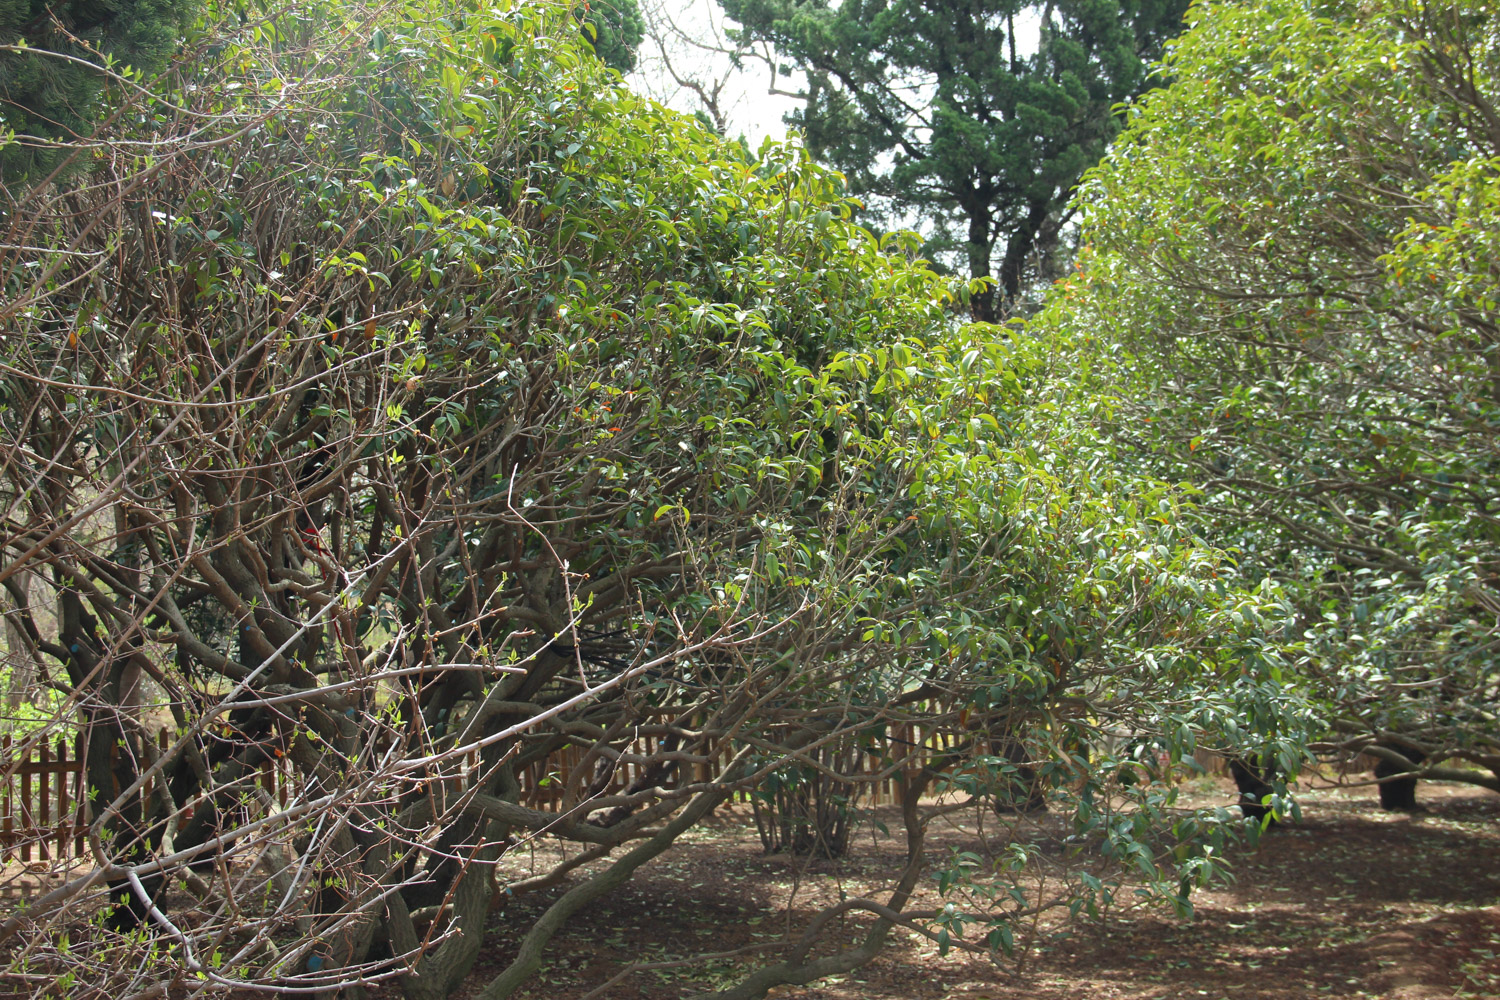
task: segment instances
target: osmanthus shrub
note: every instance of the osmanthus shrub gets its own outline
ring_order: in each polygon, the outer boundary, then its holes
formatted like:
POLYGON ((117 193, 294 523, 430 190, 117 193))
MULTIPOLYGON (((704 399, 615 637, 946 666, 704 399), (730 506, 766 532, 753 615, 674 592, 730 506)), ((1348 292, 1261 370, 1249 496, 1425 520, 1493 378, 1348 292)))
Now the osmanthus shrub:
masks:
POLYGON ((1179 800, 1180 781, 1202 774, 1194 752, 1225 732, 1295 762, 1311 712, 1303 694, 1283 683, 1284 653, 1275 639, 1288 618, 1288 604, 1277 585, 1238 586, 1230 556, 1204 539, 1191 492, 1121 461, 1110 436, 1099 432, 1119 403, 1098 387, 1088 353, 1019 324, 997 338, 995 328, 973 325, 900 407, 914 441, 930 440, 906 490, 920 525, 900 563, 914 586, 928 575, 953 574, 953 600, 927 610, 870 619, 870 631, 900 649, 904 690, 956 710, 946 726, 968 738, 933 787, 962 801, 974 795, 1000 813, 987 819, 1002 850, 992 856, 956 852, 933 872, 953 904, 936 917, 940 947, 978 940, 1010 952, 1036 915, 1060 906, 1096 915, 1119 902, 1149 899, 1190 914, 1192 890, 1224 874, 1219 850, 1234 833, 1259 833, 1222 808, 1188 809, 1179 800), (1034 819, 1043 804, 1065 825, 1067 842, 1059 858, 1055 827, 1034 819))
POLYGON ((957 289, 910 256, 910 244, 855 227, 840 179, 788 144, 752 156, 626 90, 581 43, 571 8, 541 4, 220 7, 156 91, 131 91, 91 141, 90 170, 69 184, 11 194, 0 210, 0 499, 9 612, 63 708, 29 739, 76 731, 84 744, 89 865, 2 918, 9 989, 44 994, 57 984, 126 998, 193 981, 210 991, 347 989, 389 978, 410 998, 448 997, 473 967, 491 925, 508 938, 511 956, 478 995, 508 997, 539 969, 553 936, 724 801, 851 739, 876 763, 848 781, 905 772, 906 861, 879 904, 841 902, 725 996, 751 996, 868 962, 898 922, 951 944, 977 919, 1004 945, 1026 851, 980 872, 965 858, 942 881, 974 902, 929 914, 908 905, 930 866, 921 848, 934 786, 990 797, 1023 765, 1076 799, 1079 907, 1131 876, 1182 902, 1221 826, 1173 811, 1159 771, 1189 750, 1196 716, 1239 695, 1218 633, 1248 613, 1213 589, 1216 555, 1189 535, 1170 491, 1111 473, 1086 424, 1069 423, 1065 377, 993 327, 952 325, 957 289), (869 919, 860 943, 846 948, 818 935, 854 909, 869 919), (501 915, 508 900, 541 899, 532 919, 501 915))
POLYGON ((1058 335, 1088 346, 1117 404, 1101 425, 1117 447, 1155 474, 1196 484, 1211 539, 1238 551, 1237 585, 1276 580, 1299 609, 1285 648, 1299 668, 1290 681, 1321 701, 1328 723, 1324 749, 1368 749, 1399 768, 1425 760, 1424 775, 1500 788, 1500 747, 1494 725, 1500 534, 1497 530, 1497 300, 1492 251, 1500 212, 1496 8, 1492 3, 1378 1, 1373 3, 1201 4, 1166 64, 1175 82, 1131 107, 1129 127, 1081 190, 1088 252, 1046 321, 1058 335))

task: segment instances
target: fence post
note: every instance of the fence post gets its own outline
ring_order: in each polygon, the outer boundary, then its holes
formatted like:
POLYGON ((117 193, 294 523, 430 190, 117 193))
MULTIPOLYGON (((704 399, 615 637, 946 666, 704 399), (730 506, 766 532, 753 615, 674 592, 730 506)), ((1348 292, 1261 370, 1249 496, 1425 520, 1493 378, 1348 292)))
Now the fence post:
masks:
POLYGON ((37 832, 43 834, 38 839, 39 860, 51 860, 51 853, 49 844, 51 829, 50 795, 53 783, 52 755, 50 748, 44 740, 39 747, 38 788, 38 821, 36 827, 37 832))
POLYGON ((69 855, 68 846, 71 829, 77 825, 70 806, 68 783, 71 770, 66 737, 58 736, 56 743, 57 764, 55 774, 55 787, 58 806, 55 836, 59 861, 69 855))
MULTIPOLYGON (((0 861, 9 862, 12 858, 12 847, 14 835, 12 784, 12 776, 7 776, 4 783, 3 798, 3 826, 0 826, 0 861)), ((0 738, 0 754, 7 760, 11 759, 13 739, 11 735, 7 734, 0 738)))
POLYGON ((20 770, 20 821, 21 835, 20 858, 23 863, 31 862, 31 843, 27 835, 35 826, 35 815, 32 805, 32 775, 28 760, 22 762, 20 770))
POLYGON ((85 751, 84 734, 80 731, 75 737, 73 750, 74 758, 75 793, 78 819, 74 826, 74 840, 75 856, 83 856, 85 848, 85 833, 90 817, 87 807, 88 801, 86 778, 84 771, 85 751))

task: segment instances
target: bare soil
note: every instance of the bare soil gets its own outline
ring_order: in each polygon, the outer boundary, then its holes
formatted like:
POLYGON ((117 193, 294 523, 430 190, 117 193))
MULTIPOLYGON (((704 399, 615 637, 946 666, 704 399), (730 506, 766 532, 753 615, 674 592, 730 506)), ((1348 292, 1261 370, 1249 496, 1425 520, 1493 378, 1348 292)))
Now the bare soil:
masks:
MULTIPOLYGON (((881 954, 865 968, 804 987, 779 987, 771 996, 807 1000, 1178 1000, 1289 1000, 1293 998, 1500 999, 1500 797, 1477 789, 1423 784, 1418 793, 1428 812, 1409 815, 1382 812, 1372 788, 1303 788, 1301 819, 1270 830, 1258 848, 1232 852, 1233 884, 1194 895, 1195 916, 1185 921, 1159 909, 1135 908, 1069 923, 1061 913, 1018 931, 1017 955, 995 961, 957 951, 941 956, 931 941, 899 928, 881 954)), ((734 983, 758 962, 775 960, 779 942, 798 937, 811 914, 845 896, 879 897, 903 862, 900 823, 890 806, 866 820, 848 858, 816 862, 763 853, 748 805, 719 812, 623 887, 579 914, 548 946, 546 965, 517 997, 526 1000, 673 1000, 734 983)), ((512 959, 520 935, 568 885, 512 900, 493 916, 481 962, 451 1000, 469 1000, 512 959)), ((926 842, 932 857, 954 849, 984 853, 997 847, 994 817, 975 811, 934 821, 926 842)), ((0 911, 56 883, 13 862, 0 879, 0 911)), ((542 841, 509 854, 512 878, 559 856, 556 842, 542 841)), ((1200 778, 1186 796, 1190 804, 1224 804, 1235 799, 1230 783, 1200 778)), ((827 948, 855 940, 869 921, 856 917, 826 937, 827 948)), ((941 906, 935 882, 921 887, 914 906, 941 906)), ((1049 814, 1032 818, 1042 835, 1061 831, 1061 818, 1049 814)), ((388 984, 370 990, 374 1000, 399 1000, 399 990, 388 984)))
MULTIPOLYGON (((1371 787, 1303 790, 1301 820, 1272 829, 1258 847, 1231 856, 1235 883, 1194 895, 1195 917, 1185 921, 1157 909, 1138 909, 1080 922, 1044 920, 1013 957, 995 962, 956 951, 940 957, 932 942, 899 929, 879 958, 859 971, 803 987, 781 987, 771 995, 819 1000, 1073 1000, 1079 998, 1283 1000, 1287 998, 1500 998, 1500 796, 1477 790, 1424 784, 1418 793, 1428 812, 1409 815, 1382 812, 1371 787)), ((775 942, 798 936, 809 914, 844 895, 872 895, 900 867, 902 852, 897 817, 877 811, 892 833, 884 836, 869 823, 846 860, 812 863, 763 853, 746 805, 719 813, 709 825, 642 870, 621 892, 585 911, 552 941, 544 969, 519 996, 527 1000, 671 1000, 731 984, 750 967, 754 954, 676 964, 706 954, 762 946, 773 959, 775 942), (608 986, 606 982, 631 962, 647 966, 608 986)), ((516 945, 504 928, 528 926, 561 889, 516 900, 494 917, 493 944, 455 1000, 471 997, 511 959, 516 945)), ((928 834, 929 850, 985 850, 978 814, 941 819, 928 834)), ((1232 785, 1203 778, 1190 797, 1206 803, 1233 801, 1232 785)), ((927 885, 916 905, 939 905, 935 885, 927 885)), ((858 932, 859 919, 834 936, 849 942, 858 932)))

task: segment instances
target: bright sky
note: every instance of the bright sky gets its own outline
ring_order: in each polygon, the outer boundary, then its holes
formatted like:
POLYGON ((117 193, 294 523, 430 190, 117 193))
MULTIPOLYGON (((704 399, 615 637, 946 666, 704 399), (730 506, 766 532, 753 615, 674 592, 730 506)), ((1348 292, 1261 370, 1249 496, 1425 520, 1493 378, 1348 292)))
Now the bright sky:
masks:
POLYGON ((637 69, 626 79, 633 88, 687 114, 705 108, 705 103, 691 87, 695 85, 717 102, 731 138, 743 134, 755 149, 765 137, 782 138, 787 130, 781 119, 800 104, 796 98, 768 93, 774 84, 779 91, 794 92, 801 88, 801 74, 774 77, 766 61, 752 56, 743 60, 743 70, 735 70, 729 52, 736 47, 724 35, 724 16, 716 0, 641 0, 641 7, 649 32, 639 49, 637 69))
MULTIPOLYGON (((783 117, 802 103, 790 95, 803 87, 801 74, 772 74, 769 50, 743 50, 742 69, 736 69, 730 53, 737 47, 725 37, 726 20, 717 0, 639 0, 642 15, 647 23, 647 37, 639 48, 637 69, 626 79, 634 89, 686 114, 703 109, 709 101, 716 102, 730 138, 743 134, 754 150, 765 137, 783 138, 787 130, 783 117)), ((1017 17, 1018 49, 1023 53, 1035 51, 1040 22, 1034 13, 1017 17)))

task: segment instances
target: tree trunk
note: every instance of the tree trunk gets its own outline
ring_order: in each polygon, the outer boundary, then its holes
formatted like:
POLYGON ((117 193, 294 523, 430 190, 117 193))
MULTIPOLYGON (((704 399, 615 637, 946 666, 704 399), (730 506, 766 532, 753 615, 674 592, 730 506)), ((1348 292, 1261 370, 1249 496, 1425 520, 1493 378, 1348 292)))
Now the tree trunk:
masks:
POLYGON ((689 1000, 762 1000, 774 988, 784 985, 804 985, 828 976, 846 973, 866 965, 878 955, 907 905, 925 867, 925 823, 918 810, 918 802, 935 774, 925 767, 902 793, 902 814, 907 836, 907 864, 885 905, 876 904, 873 900, 848 900, 824 910, 810 922, 806 931, 785 960, 756 970, 739 983, 724 990, 694 996, 689 1000), (867 931, 859 944, 818 958, 808 957, 829 918, 850 908, 862 908, 876 913, 878 918, 867 931))
MULTIPOLYGON (((680 835, 699 821, 730 794, 731 784, 727 778, 721 778, 720 783, 699 793, 675 818, 657 833, 634 848, 605 870, 572 888, 556 901, 534 924, 523 940, 512 963, 491 981, 477 996, 479 1000, 505 1000, 541 967, 543 949, 560 928, 581 908, 623 884, 641 865, 666 851, 680 835)), ((736 761, 725 774, 729 777, 737 777, 742 761, 736 761)))
POLYGON ((1038 236, 1047 220, 1049 206, 1047 200, 1035 199, 1030 202, 1026 217, 1016 229, 1007 243, 1005 256, 1001 263, 999 281, 1005 297, 1004 304, 1007 308, 1013 304, 1019 296, 1026 270, 1027 261, 1038 248, 1038 236))
MULTIPOLYGON (((5 617, 5 629, 6 656, 2 664, 10 669, 5 696, 6 707, 13 713, 19 710, 24 702, 32 699, 31 688, 38 676, 37 664, 26 636, 16 621, 7 613, 5 617)), ((15 599, 15 611, 24 613, 29 604, 30 576, 28 572, 22 571, 13 574, 8 583, 8 588, 15 599)))
MULTIPOLYGON (((968 209, 969 221, 967 251, 970 278, 994 279, 991 257, 993 246, 990 228, 990 209, 988 200, 981 200, 968 209)), ((983 291, 973 295, 970 300, 971 316, 977 322, 998 322, 997 289, 991 279, 983 291)), ((1014 292, 1007 292, 1007 298, 1013 296, 1014 292)))

